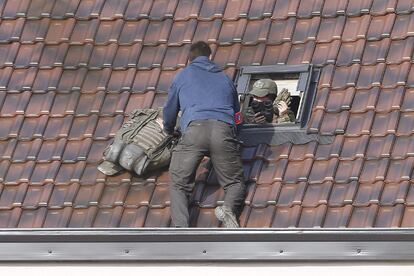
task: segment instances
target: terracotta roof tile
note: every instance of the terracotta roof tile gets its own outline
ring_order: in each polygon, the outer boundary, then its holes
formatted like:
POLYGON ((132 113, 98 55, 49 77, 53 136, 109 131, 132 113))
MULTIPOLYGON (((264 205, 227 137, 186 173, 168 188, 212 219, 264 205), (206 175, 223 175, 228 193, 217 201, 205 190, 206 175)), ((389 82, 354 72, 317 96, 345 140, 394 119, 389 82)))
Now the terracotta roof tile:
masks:
POLYGON ((28 104, 31 97, 31 93, 28 91, 23 91, 25 92, 17 93, 7 93, 5 96, 4 100, 3 105, 0 111, 0 115, 3 117, 13 117, 16 115, 20 114, 24 114, 27 104, 28 104))
POLYGON ((0 199, 0 209, 3 210, 8 210, 13 208, 14 207, 21 206, 25 197, 28 185, 25 183, 26 184, 16 185, 4 185, 2 189, 2 193, 0 199))
POLYGON ((92 70, 88 71, 86 75, 83 83, 81 87, 82 92, 88 93, 90 92, 94 92, 106 89, 109 78, 111 73, 111 69, 107 68, 100 70, 92 70))
POLYGON ((92 227, 93 223, 94 220, 98 210, 99 209, 95 206, 91 206, 93 207, 78 209, 73 209, 73 210, 68 226, 70 228, 88 227, 92 227))
POLYGON ((172 26, 173 21, 170 19, 166 19, 168 20, 158 21, 150 21, 146 30, 145 37, 143 41, 144 45, 156 45, 162 43, 166 43, 168 40, 172 26))
POLYGON ((407 156, 414 156, 414 140, 409 137, 411 136, 399 136, 401 137, 396 137, 396 139, 392 149, 391 157, 394 159, 403 159, 407 156))
POLYGON ((360 113, 365 112, 369 110, 374 110, 376 105, 377 100, 380 92, 378 87, 374 87, 368 90, 356 90, 356 91, 352 105, 351 110, 352 113, 360 113))
POLYGON ((337 65, 341 66, 345 66, 350 65, 353 63, 360 63, 361 61, 361 57, 364 50, 365 42, 365 41, 361 39, 354 42, 352 42, 342 43, 338 54, 337 61, 337 65))
POLYGON ((314 17, 310 19, 300 19, 296 21, 295 28, 292 39, 293 44, 294 43, 302 43, 306 42, 310 40, 316 40, 316 37, 320 22, 320 17, 314 17))
POLYGON ((380 207, 377 216, 375 223, 375 227, 386 228, 386 227, 393 228, 400 227, 402 219, 402 217, 404 213, 404 205, 400 204, 393 206, 380 207))
POLYGON ((174 16, 174 20, 181 21, 187 20, 191 18, 197 18, 203 1, 201 0, 191 1, 193 0, 180 0, 178 3, 174 16))
POLYGON ((398 15, 395 20, 395 21, 391 34, 391 38, 394 39, 403 39, 414 34, 412 30, 413 30, 414 25, 414 15, 412 12, 411 14, 403 15, 398 15))
POLYGON ((99 119, 93 136, 94 140, 105 140, 109 138, 111 138, 115 136, 116 132, 121 126, 123 122, 124 118, 125 117, 121 115, 117 115, 114 117, 100 117, 99 119))
POLYGON ((344 141, 340 156, 341 161, 342 160, 353 160, 356 158, 362 158, 365 156, 365 152, 369 139, 370 139, 368 135, 363 135, 359 137, 353 137, 345 138, 344 141))
POLYGON ((247 23, 247 19, 241 19, 237 21, 227 21, 223 22, 220 33, 218 39, 219 44, 222 45, 228 45, 233 43, 242 41, 243 36, 246 28, 247 23))
POLYGON ((123 92, 121 93, 108 93, 105 95, 105 99, 100 110, 100 115, 108 116, 112 116, 116 114, 123 114, 129 97, 129 93, 127 92, 123 92))
POLYGON ((152 106, 152 102, 154 101, 154 91, 150 91, 142 94, 132 94, 129 99, 125 112, 128 113, 137 108, 148 108, 152 106))
POLYGON ((337 89, 342 89, 349 86, 355 86, 356 84, 356 80, 357 80, 360 69, 360 65, 358 64, 354 64, 354 65, 347 67, 337 67, 333 76, 332 84, 332 88, 337 89))
POLYGON ((243 46, 241 47, 240 56, 237 64, 240 68, 240 66, 257 65, 261 65, 265 51, 265 44, 259 44, 255 46, 243 46))
POLYGON ((399 0, 397 4, 396 11, 398 13, 409 13, 414 10, 414 8, 413 3, 409 0, 399 0))
POLYGON ((41 206, 43 207, 47 206, 48 202, 54 186, 51 182, 47 184, 43 185, 29 185, 26 194, 24 201, 21 206, 25 209, 35 209, 41 206))
POLYGON ((319 16, 321 15, 322 7, 323 9, 324 0, 314 0, 310 1, 301 1, 298 8, 297 15, 300 19, 301 17, 305 18, 308 18, 314 16, 319 16))
POLYGON ((299 0, 292 0, 294 1, 288 0, 277 0, 273 10, 272 19, 284 19, 291 16, 296 16, 298 7, 300 2, 299 0))
POLYGON ((248 14, 248 17, 250 20, 255 19, 260 19, 264 17, 270 17, 272 14, 273 10, 276 0, 252 0, 248 14))
POLYGON ((0 45, 0 67, 8 66, 12 66, 14 63, 15 58, 18 52, 20 44, 18 42, 14 42, 12 43, 0 45))
POLYGON ((203 1, 202 7, 201 7, 199 15, 199 20, 210 20, 216 18, 222 18, 224 13, 227 2, 228 1, 222 0, 205 0, 207 1, 203 1))
POLYGON ((290 43, 287 42, 280 45, 276 45, 272 46, 273 45, 266 46, 265 54, 264 56, 262 65, 279 64, 286 64, 286 61, 289 54, 290 48, 290 43))
POLYGON ((1 159, 4 160, 10 160, 12 157, 14 151, 17 144, 17 139, 10 139, 8 140, 0 141, 0 152, 2 153, 0 156, 1 159))
POLYGON ((220 19, 216 19, 212 21, 198 22, 197 27, 194 33, 193 40, 194 41, 199 41, 216 42, 218 38, 220 31, 222 23, 220 19))
POLYGON ((70 207, 66 207, 62 209, 54 209, 48 210, 43 226, 43 227, 48 228, 63 228, 68 227, 69 220, 72 213, 72 208, 70 207))
POLYGON ((369 112, 358 114, 351 114, 349 118, 348 124, 346 130, 346 135, 349 136, 358 136, 364 134, 369 134, 371 129, 372 123, 374 119, 375 115, 373 111, 367 111, 369 112))
POLYGON ((63 70, 57 89, 58 91, 63 92, 79 91, 81 87, 83 81, 87 73, 88 72, 86 68, 80 68, 82 69, 74 70, 63 70))
POLYGON ((25 20, 22 18, 20 18, 16 20, 2 20, 0 26, 1 31, 0 32, 0 42, 3 43, 8 43, 14 41, 18 41, 22 39, 21 35, 23 27, 24 23, 25 25, 25 20))
POLYGON ((50 163, 36 163, 32 175, 31 174, 30 184, 35 185, 42 185, 46 183, 54 184, 53 183, 54 181, 60 165, 59 161, 54 161, 50 163))
POLYGON ((118 227, 121 217, 123 210, 122 206, 118 206, 114 208, 100 208, 97 214, 94 222, 93 227, 118 227))
POLYGON ((380 195, 384 184, 382 181, 378 181, 374 183, 362 184, 359 185, 358 190, 353 203, 353 206, 368 206, 373 204, 377 204, 379 201, 380 195))
POLYGON ((138 0, 130 0, 125 12, 125 19, 128 20, 135 20, 144 18, 148 18, 153 3, 152 1, 138 0))
POLYGON ((144 206, 143 207, 135 208, 125 208, 122 215, 121 220, 119 224, 119 227, 143 227, 148 209, 148 207, 144 206))
POLYGON ((350 0, 347 7, 346 12, 347 15, 350 16, 357 16, 362 14, 369 13, 372 3, 373 0, 364 0, 360 1, 356 0, 350 0))
POLYGON ((76 21, 76 23, 73 29, 72 34, 70 38, 70 44, 72 45, 76 45, 88 43, 93 42, 95 39, 95 34, 99 26, 99 20, 95 19, 91 19, 93 20, 83 21, 76 21))
POLYGON ((382 89, 379 96, 378 101, 376 105, 376 111, 379 112, 390 112, 394 110, 400 110, 403 96, 405 90, 404 87, 398 87, 395 89, 382 89))
POLYGON ((14 62, 14 67, 17 68, 26 68, 30 66, 34 66, 38 65, 43 48, 43 44, 39 43, 38 43, 34 45, 21 45, 19 49, 19 53, 18 53, 14 62))
POLYGON ((41 139, 33 139, 35 140, 27 141, 18 141, 16 147, 16 148, 12 157, 14 162, 25 162, 29 160, 36 160, 36 157, 42 143, 41 139))
POLYGON ((24 119, 24 115, 18 115, 12 118, 2 117, 0 117, 0 123, 2 126, 2 128, 0 128, 0 140, 4 140, 13 137, 17 137, 18 135, 24 119))
POLYGON ((80 3, 74 16, 78 19, 87 19, 96 18, 99 16, 103 6, 105 2, 104 0, 93 0, 89 1, 80 1, 80 3))
POLYGON ((404 181, 400 183, 386 183, 384 186, 381 197, 380 202, 381 206, 391 206, 395 205, 399 203, 405 203, 406 196, 409 188, 410 187, 410 183, 408 181, 404 181))
POLYGON ((410 112, 405 112, 407 113, 401 113, 400 119, 398 125, 397 134, 398 136, 403 135, 411 135, 414 129, 414 113, 410 112))
POLYGON ((73 120, 73 116, 69 115, 62 118, 57 117, 55 118, 49 118, 48 122, 47 123, 46 128, 43 134, 43 139, 47 140, 60 138, 67 137, 73 120))
POLYGON ((404 62, 404 63, 396 65, 387 65, 383 78, 383 82, 382 83, 383 87, 388 88, 393 88, 397 86, 398 85, 405 85, 408 72, 410 67, 410 63, 408 62, 404 62))
POLYGON ((413 166, 414 162, 414 157, 407 157, 406 159, 400 160, 391 160, 385 180, 386 182, 391 183, 402 182, 400 181, 410 180, 413 166))
POLYGON ((53 160, 61 160, 62 155, 66 144, 66 139, 59 139, 58 141, 52 140, 43 141, 42 145, 39 152, 38 153, 37 158, 37 162, 49 162, 53 160))
POLYGON ((25 90, 29 90, 31 89, 37 72, 36 68, 32 67, 31 68, 25 69, 15 69, 12 74, 10 78, 9 82, 7 86, 7 90, 10 92, 20 92, 25 90))
POLYGON ((48 116, 46 115, 42 115, 38 118, 25 118, 19 132, 19 138, 23 140, 29 140, 35 138, 40 138, 42 137, 48 120, 48 116))
POLYGON ((340 160, 339 163, 338 167, 336 171, 335 180, 335 182, 342 183, 346 183, 354 180, 358 180, 361 169, 362 168, 363 160, 359 158, 356 159, 351 161, 349 160, 340 160))
POLYGON ((69 139, 79 140, 85 138, 91 137, 95 134, 94 133, 98 119, 97 115, 92 115, 88 117, 75 117, 73 121, 71 129, 68 136, 69 139))
POLYGON ((310 41, 304 44, 300 44, 292 45, 292 47, 288 57, 287 64, 293 64, 310 63, 312 59, 312 55, 314 51, 315 46, 315 42, 314 41, 310 41))
POLYGON ((338 113, 325 113, 320 128, 320 133, 323 134, 343 134, 345 131, 349 115, 350 114, 346 111, 338 113))
POLYGON ((276 208, 276 210, 271 227, 274 228, 280 228, 297 227, 301 212, 301 207, 297 205, 296 205, 292 207, 280 207, 276 208))
POLYGON ((312 166, 313 160, 312 158, 308 158, 302 161, 290 161, 287 166, 286 169, 283 179, 286 183, 296 183, 299 181, 304 181, 308 180, 308 176, 311 168, 312 166))
POLYGON ((394 111, 385 114, 381 114, 377 113, 374 120, 371 131, 371 135, 374 136, 385 136, 386 134, 395 133, 398 121, 399 115, 400 117, 399 111, 394 111))
POLYGON ((173 46, 179 46, 183 44, 184 43, 190 43, 192 40, 195 30, 197 26, 197 20, 195 19, 191 19, 188 21, 175 21, 173 24, 169 37, 168 41, 168 45, 173 46))
POLYGON ((47 24, 49 25, 47 33, 44 40, 46 44, 57 44, 63 42, 68 42, 75 24, 75 19, 71 18, 63 20, 52 20, 47 24))
POLYGON ((90 57, 89 68, 94 69, 99 69, 105 67, 111 67, 113 62, 114 57, 117 50, 117 45, 115 44, 109 44, 111 45, 103 46, 97 46, 93 47, 93 50, 90 57))
POLYGON ((343 207, 331 207, 327 208, 325 219, 323 227, 330 228, 342 228, 347 227, 352 210, 352 206, 351 205, 347 205, 343 207))
POLYGON ((0 90, 6 90, 7 86, 8 81, 9 82, 11 75, 13 72, 13 68, 11 67, 6 67, 2 69, 0 69, 0 90))
POLYGON ((386 0, 375 0, 372 5, 370 13, 373 15, 383 15, 387 13, 394 12, 395 10, 396 0, 390 0, 392 1, 386 0))
POLYGON ((51 69, 57 66, 62 66, 69 46, 68 45, 67 43, 63 43, 59 45, 47 45, 43 47, 43 50, 42 55, 39 62, 39 66, 40 68, 44 68, 51 69))
POLYGON ((373 17, 371 20, 369 28, 367 32, 367 40, 379 40, 383 38, 390 37, 391 31, 394 24, 395 18, 395 14, 391 13, 383 16, 373 17))
POLYGON ((217 50, 214 55, 214 60, 219 66, 224 67, 231 66, 235 66, 239 57, 241 48, 241 44, 233 44, 235 45, 227 46, 221 46, 217 48, 217 50))
POLYGON ((19 222, 17 226, 19 228, 39 228, 43 226, 43 222, 45 218, 47 212, 47 208, 44 207, 33 210, 23 210, 21 214, 19 222))
POLYGON ((248 218, 247 223, 244 227, 260 228, 269 227, 270 227, 272 221, 273 215, 275 211, 275 207, 273 206, 269 206, 265 208, 253 208, 250 213, 248 218))
POLYGON ((111 20, 119 18, 123 18, 127 6, 129 2, 128 0, 106 0, 104 4, 99 17, 102 20, 111 20))
POLYGON ((144 227, 169 227, 171 222, 170 215, 170 207, 167 207, 163 208, 153 208, 149 209, 144 227))
POLYGON ((326 205, 321 205, 315 208, 303 208, 302 211, 299 222, 298 227, 303 228, 318 227, 318 228, 322 226, 326 211, 327 208, 326 205))
MULTIPOLYGON (((79 99, 79 101, 77 107, 75 111, 75 114, 79 116, 86 116, 91 114, 95 114, 99 113, 99 110, 101 107, 105 97, 105 92, 101 91, 94 93, 81 93, 79 99)), ((86 119, 88 118, 83 118, 86 119)))
POLYGON ((65 1, 65 2, 58 5, 54 5, 52 10, 51 13, 51 17, 54 18, 60 19, 70 17, 74 17, 75 14, 77 10, 80 0, 71 0, 69 1, 65 1))
POLYGON ((81 161, 82 162, 61 164, 61 165, 55 179, 55 184, 69 184, 73 182, 79 182, 81 176, 85 167, 85 162, 81 161))
POLYGON ((161 66, 166 49, 166 45, 160 45, 155 47, 153 46, 144 46, 142 49, 140 57, 137 65, 139 69, 150 69, 154 67, 159 67, 161 66))
POLYGON ((370 21, 370 16, 368 15, 363 15, 365 16, 357 17, 348 17, 346 20, 345 25, 342 36, 342 40, 346 42, 355 41, 358 39, 362 38, 366 38, 366 35, 370 21))
POLYGON ((228 1, 223 17, 224 20, 236 20, 242 17, 246 17, 250 7, 251 1, 251 0, 244 1, 242 0, 230 0, 232 1, 228 1))
MULTIPOLYGON (((118 93, 118 92, 127 91, 131 89, 134 78, 136 73, 135 69, 131 68, 131 69, 115 71, 114 69, 111 73, 111 75, 107 85, 107 91, 110 92, 114 92, 118 93)), ((121 99, 125 99, 124 98, 125 93, 120 93, 117 97, 121 97, 121 99)), ((120 106, 116 106, 117 110, 114 112, 118 112, 120 106)), ((117 96, 111 95, 113 96, 107 96, 113 98, 117 96)), ((102 107, 106 107, 105 105, 102 107)))
POLYGON ((86 160, 90 148, 93 141, 89 138, 79 141, 74 140, 70 141, 68 141, 65 147, 65 150, 62 157, 62 162, 65 163, 74 163, 78 161, 82 161, 86 160))
POLYGON ((259 42, 266 42, 267 40, 268 35, 271 22, 271 20, 267 18, 266 19, 259 21, 249 21, 246 28, 242 41, 243 44, 248 44, 253 45, 258 43, 259 42))
POLYGON ((2 17, 9 19, 14 19, 18 17, 23 17, 27 15, 27 9, 29 8, 30 2, 29 0, 24 0, 20 2, 17 5, 12 3, 7 2, 2 4, 2 8, 5 7, 2 11, 2 17))
POLYGON ((326 104, 326 111, 331 112, 339 112, 345 110, 349 110, 351 106, 353 98, 354 98, 355 90, 352 86, 348 88, 343 90, 334 90, 330 91, 328 100, 326 104))
POLYGON ((368 146, 366 155, 367 159, 378 159, 382 157, 389 157, 392 145, 393 145, 394 137, 393 135, 388 135, 384 137, 374 137, 370 138, 369 144, 368 146))
POLYGON ((316 44, 311 63, 316 65, 318 66, 322 66, 328 64, 334 64, 336 61, 341 42, 339 40, 335 40, 329 43, 318 43, 316 44))
POLYGON ((349 221, 348 227, 360 228, 363 227, 373 227, 374 225, 376 215, 378 211, 378 205, 371 205, 368 207, 354 207, 349 221))
MULTIPOLYGON (((108 184, 117 182, 111 180, 108 176, 108 179, 104 174, 99 171, 94 163, 85 165, 83 162, 78 162, 80 170, 82 175, 79 179, 75 179, 75 182, 79 182, 82 185, 93 185, 97 183, 102 183, 108 180, 108 184)), ((121 178, 126 175, 124 174, 123 173, 118 176, 113 178, 121 181, 118 182, 128 182, 121 178)), ((128 175, 127 175, 129 178, 132 176, 128 175)))
POLYGON ((325 160, 329 159, 333 157, 339 157, 339 154, 341 150, 343 142, 344 139, 342 135, 336 135, 333 142, 330 144, 319 144, 316 151, 315 156, 315 160, 325 160))
POLYGON ((378 41, 369 41, 366 43, 364 52, 362 60, 362 64, 367 65, 373 65, 379 62, 385 62, 386 55, 388 51, 390 43, 390 39, 386 38, 378 41))
MULTIPOLYGON (((280 20, 272 21, 271 28, 270 26, 269 34, 267 39, 267 43, 272 44, 279 44, 287 41, 291 41, 293 33, 295 26, 296 19, 294 18, 289 18, 285 20, 280 20)), ((247 35, 250 32, 246 32, 247 35)))
POLYGON ((414 37, 410 37, 404 40, 398 40, 392 41, 388 54, 387 59, 387 63, 390 64, 398 64, 405 61, 410 61, 413 49, 414 39, 414 37))
POLYGON ((34 161, 27 161, 29 162, 21 163, 11 163, 8 169, 7 174, 4 179, 4 184, 9 185, 15 185, 29 182, 30 177, 32 173, 34 166, 34 161))
POLYGON ((168 47, 165 54, 164 59, 162 66, 163 70, 173 70, 178 68, 183 67, 187 64, 188 58, 188 53, 190 45, 186 43, 186 45, 179 47, 168 47))
POLYGON ((54 208, 62 208, 65 206, 72 206, 72 204, 79 189, 79 183, 71 183, 73 184, 65 185, 55 185, 52 193, 49 200, 48 206, 53 209, 54 208))

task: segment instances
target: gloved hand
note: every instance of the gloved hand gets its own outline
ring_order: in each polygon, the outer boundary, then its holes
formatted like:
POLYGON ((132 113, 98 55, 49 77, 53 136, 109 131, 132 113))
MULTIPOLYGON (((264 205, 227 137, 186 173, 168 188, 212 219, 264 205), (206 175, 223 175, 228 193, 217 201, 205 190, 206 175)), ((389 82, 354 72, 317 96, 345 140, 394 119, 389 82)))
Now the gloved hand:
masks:
POLYGON ((289 107, 288 106, 285 101, 281 101, 274 105, 276 106, 273 106, 277 108, 279 112, 279 116, 283 115, 287 112, 289 107))
POLYGON ((259 112, 260 113, 255 113, 254 120, 254 122, 258 124, 262 124, 266 123, 266 119, 263 115, 263 114, 259 112))

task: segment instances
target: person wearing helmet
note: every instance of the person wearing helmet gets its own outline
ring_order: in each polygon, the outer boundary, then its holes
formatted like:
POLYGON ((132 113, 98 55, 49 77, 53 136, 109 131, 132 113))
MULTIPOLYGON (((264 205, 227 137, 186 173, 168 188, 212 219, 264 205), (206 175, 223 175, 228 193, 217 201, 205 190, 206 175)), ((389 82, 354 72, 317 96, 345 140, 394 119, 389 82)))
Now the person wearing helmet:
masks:
POLYGON ((260 79, 255 82, 252 89, 249 93, 251 96, 249 105, 243 113, 243 119, 244 123, 256 124, 275 123, 280 123, 295 122, 295 115, 289 108, 291 97, 287 89, 284 89, 278 94, 276 83, 270 79, 260 79))

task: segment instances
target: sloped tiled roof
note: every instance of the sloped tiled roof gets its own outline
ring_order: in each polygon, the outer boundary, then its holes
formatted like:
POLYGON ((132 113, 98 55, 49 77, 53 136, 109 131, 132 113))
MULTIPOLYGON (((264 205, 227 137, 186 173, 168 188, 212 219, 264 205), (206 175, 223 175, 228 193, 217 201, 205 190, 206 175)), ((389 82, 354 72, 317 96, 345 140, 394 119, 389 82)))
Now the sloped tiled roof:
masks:
MULTIPOLYGON (((249 65, 294 64, 313 64, 322 70, 311 117, 307 129, 309 133, 336 134, 333 144, 323 145, 313 142, 302 145, 261 145, 244 148, 242 154, 248 187, 241 223, 243 227, 414 227, 414 183, 412 179, 414 158, 414 80, 413 50, 414 40, 414 3, 410 0, 250 0, 106 0, 72 1, 30 0, 6 1, 0 3, 0 227, 164 227, 170 224, 168 185, 170 181, 166 170, 142 180, 127 173, 108 178, 96 170, 103 151, 125 119, 125 114, 135 108, 157 107, 163 105, 172 78, 186 63, 186 54, 191 41, 204 40, 211 44, 214 60, 234 79, 237 67, 249 65)), ((220 226, 214 216, 214 207, 222 203, 223 193, 213 175, 209 175, 208 162, 200 169, 191 209, 191 225, 201 227, 220 226)))

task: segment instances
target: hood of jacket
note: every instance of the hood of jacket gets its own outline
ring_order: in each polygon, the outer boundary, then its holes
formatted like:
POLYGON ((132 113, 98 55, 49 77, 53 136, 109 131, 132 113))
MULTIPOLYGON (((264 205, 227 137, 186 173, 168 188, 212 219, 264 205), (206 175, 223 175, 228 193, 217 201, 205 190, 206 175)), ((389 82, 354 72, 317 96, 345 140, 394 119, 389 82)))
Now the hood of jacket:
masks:
POLYGON ((206 71, 213 72, 213 73, 222 71, 218 66, 207 57, 205 56, 200 56, 196 58, 190 63, 190 66, 193 66, 201 69, 206 71))

